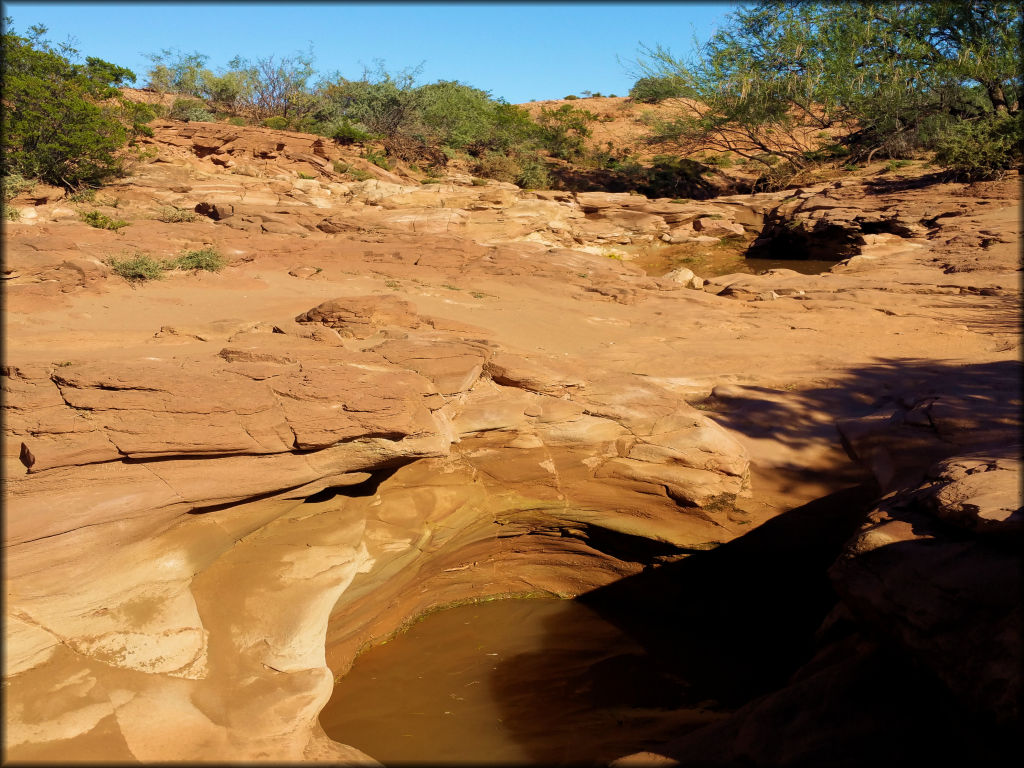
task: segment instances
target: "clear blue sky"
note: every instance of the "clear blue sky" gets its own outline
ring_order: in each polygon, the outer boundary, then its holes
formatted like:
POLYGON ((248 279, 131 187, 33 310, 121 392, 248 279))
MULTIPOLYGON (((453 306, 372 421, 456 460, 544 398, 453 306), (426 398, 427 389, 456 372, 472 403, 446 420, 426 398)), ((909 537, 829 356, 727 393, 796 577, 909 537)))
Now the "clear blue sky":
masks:
POLYGON ((144 87, 149 63, 144 54, 167 48, 208 54, 210 69, 222 68, 236 53, 250 59, 287 56, 312 45, 317 73, 358 78, 366 66, 381 58, 390 72, 424 64, 418 83, 455 79, 513 103, 558 98, 585 90, 625 96, 635 79, 626 65, 637 57, 640 44, 663 45, 679 56, 689 50, 694 33, 705 40, 733 8, 735 3, 639 2, 517 3, 349 2, 292 3, 280 2, 186 3, 142 2, 97 3, 85 2, 4 2, 4 13, 12 18, 14 31, 23 35, 32 23, 48 26, 51 43, 72 39, 83 56, 95 56, 129 68, 138 75, 137 86, 144 87))

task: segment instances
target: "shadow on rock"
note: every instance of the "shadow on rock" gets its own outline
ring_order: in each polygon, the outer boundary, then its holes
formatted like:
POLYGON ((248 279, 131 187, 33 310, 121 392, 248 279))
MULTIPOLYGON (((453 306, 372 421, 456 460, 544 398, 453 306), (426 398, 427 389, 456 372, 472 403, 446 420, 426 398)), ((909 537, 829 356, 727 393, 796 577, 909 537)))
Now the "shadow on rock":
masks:
POLYGON ((641 573, 580 596, 577 601, 620 630, 630 642, 583 659, 564 641, 580 629, 561 625, 560 616, 547 622, 544 650, 510 658, 497 667, 492 680, 493 691, 504 712, 503 723, 539 763, 605 762, 627 753, 656 746, 724 716, 753 697, 779 686, 813 653, 814 633, 836 601, 826 573, 844 542, 858 528, 874 496, 873 488, 857 485, 778 516, 741 537, 710 551, 697 552, 682 560, 647 568, 641 573), (559 724, 588 711, 589 727, 559 734, 559 724))

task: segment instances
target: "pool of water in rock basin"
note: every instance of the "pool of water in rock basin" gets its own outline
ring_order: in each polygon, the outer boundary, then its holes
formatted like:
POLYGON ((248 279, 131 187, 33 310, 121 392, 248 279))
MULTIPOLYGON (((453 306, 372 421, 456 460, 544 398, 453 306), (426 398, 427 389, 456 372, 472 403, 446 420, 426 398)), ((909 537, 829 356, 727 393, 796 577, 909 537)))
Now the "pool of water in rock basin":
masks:
POLYGON ((553 598, 495 600, 456 607, 432 613, 403 633, 361 655, 347 675, 337 682, 332 697, 319 718, 325 731, 334 740, 357 747, 386 765, 400 763, 604 763, 631 752, 649 748, 725 715, 708 702, 687 702, 686 683, 677 679, 625 633, 581 603, 553 598))

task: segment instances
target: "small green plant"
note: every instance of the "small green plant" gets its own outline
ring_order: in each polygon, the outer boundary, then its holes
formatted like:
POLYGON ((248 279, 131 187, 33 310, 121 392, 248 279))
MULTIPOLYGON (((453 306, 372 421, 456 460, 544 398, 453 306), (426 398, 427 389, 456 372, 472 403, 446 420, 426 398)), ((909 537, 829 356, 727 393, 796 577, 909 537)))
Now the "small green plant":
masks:
POLYGON ((122 220, 115 220, 98 211, 92 211, 88 212, 83 212, 79 215, 83 221, 96 228, 111 230, 116 231, 129 225, 129 222, 122 220))
POLYGON ((333 167, 335 172, 348 175, 352 177, 358 181, 362 181, 367 179, 372 178, 372 174, 366 171, 338 161, 333 161, 333 167))
POLYGON ((265 127, 277 130, 285 130, 288 126, 288 119, 282 116, 273 116, 262 121, 262 125, 265 127))
POLYGON ((317 178, 313 175, 300 172, 299 171, 298 176, 301 179, 307 180, 311 180, 317 178))
POLYGON ((440 286, 449 290, 456 291, 462 290, 456 286, 455 286, 448 284, 443 284, 444 285, 440 286))
POLYGON ((399 290, 401 286, 399 282, 394 280, 386 280, 384 284, 387 288, 394 290, 399 290))
POLYGON ((575 100, 579 99, 578 95, 570 94, 566 96, 565 95, 564 100, 575 100))
POLYGON ((228 123, 235 126, 242 127, 246 126, 247 124, 246 120, 242 117, 238 116, 232 116, 227 119, 228 123))
POLYGON ((471 182, 472 186, 484 186, 488 185, 487 180, 479 178, 472 178, 471 182))
POLYGON ((886 167, 886 172, 893 172, 900 169, 905 167, 911 164, 911 161, 903 159, 899 160, 890 160, 886 167))
POLYGON ((119 208, 122 201, 119 197, 105 197, 96 199, 96 204, 108 207, 119 208))
POLYGON ((138 251, 133 257, 124 259, 110 258, 109 263, 114 273, 132 283, 144 282, 150 280, 157 280, 163 278, 164 265, 147 254, 138 251))
POLYGON ((199 122, 212 122, 216 119, 214 113, 208 110, 203 102, 195 99, 187 99, 177 98, 174 102, 167 115, 170 118, 190 122, 194 121, 199 122))
POLYGON ((610 252, 606 254, 608 258, 620 261, 624 260, 623 259, 623 255, 619 253, 615 252, 610 252))
POLYGON ((13 173, 2 177, 2 193, 3 201, 8 201, 12 199, 22 192, 29 190, 36 185, 34 181, 26 179, 20 174, 13 173))
POLYGON ((860 170, 861 166, 855 163, 846 163, 841 166, 841 168, 846 171, 853 171, 860 170))
POLYGON ((441 183, 441 180, 437 178, 428 178, 420 180, 420 183, 424 185, 429 184, 437 184, 441 183))
POLYGON ((96 190, 92 188, 84 188, 69 195, 68 200, 73 203, 79 203, 94 202, 96 198, 96 190))
POLYGON ((158 220, 167 223, 193 222, 197 219, 197 215, 192 211, 171 206, 162 206, 154 217, 158 220))
POLYGON ((392 166, 389 160, 383 155, 371 150, 367 150, 360 156, 363 158, 383 169, 390 171, 392 166))
POLYGON ((186 251, 174 259, 167 263, 167 268, 182 270, 201 270, 215 272, 223 268, 226 263, 222 255, 213 246, 197 250, 186 251))
POLYGON ((21 217, 21 213, 19 209, 10 207, 4 204, 4 216, 5 220, 10 221, 19 221, 21 217))
POLYGON ((728 154, 722 154, 720 155, 711 155, 706 157, 702 162, 721 168, 727 168, 733 166, 733 160, 728 154))

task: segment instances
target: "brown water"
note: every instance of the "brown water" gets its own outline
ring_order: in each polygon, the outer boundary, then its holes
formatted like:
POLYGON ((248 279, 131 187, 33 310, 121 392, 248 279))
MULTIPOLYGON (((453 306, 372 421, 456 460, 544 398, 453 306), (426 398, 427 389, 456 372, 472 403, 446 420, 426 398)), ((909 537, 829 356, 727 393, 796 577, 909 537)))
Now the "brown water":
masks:
POLYGON ((785 259, 747 258, 744 254, 750 243, 749 239, 738 241, 726 239, 715 245, 691 244, 663 245, 657 244, 638 246, 622 246, 621 250, 631 255, 631 260, 652 276, 659 276, 679 267, 687 267, 700 276, 706 278, 725 274, 740 273, 758 274, 770 269, 789 269, 805 274, 817 274, 828 272, 839 260, 785 259))
POLYGON ((337 686, 319 720, 329 737, 358 748, 384 763, 603 763, 632 752, 650 748, 723 715, 686 702, 685 685, 658 666, 636 642, 588 608, 574 601, 551 599, 511 599, 457 607, 432 614, 397 637, 364 653, 337 686))

